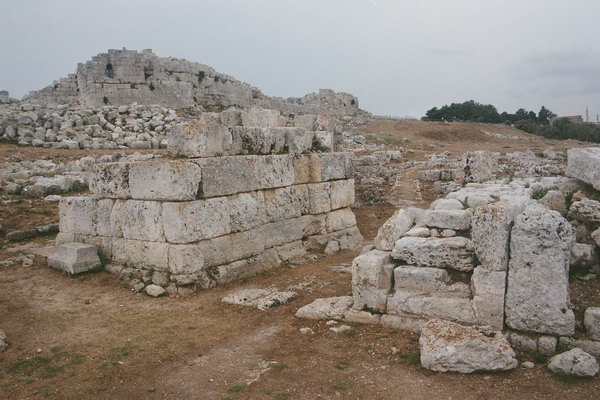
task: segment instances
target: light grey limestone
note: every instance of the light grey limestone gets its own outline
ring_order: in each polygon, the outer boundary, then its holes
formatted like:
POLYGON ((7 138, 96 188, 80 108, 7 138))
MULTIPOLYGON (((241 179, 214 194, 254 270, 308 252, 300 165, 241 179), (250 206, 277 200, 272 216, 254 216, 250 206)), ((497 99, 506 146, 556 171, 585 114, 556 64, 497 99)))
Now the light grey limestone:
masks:
POLYGON ((474 267, 473 263, 474 249, 473 243, 468 239, 463 237, 441 238, 428 238, 404 237, 396 242, 392 254, 393 259, 402 260, 409 264, 418 266, 429 267, 449 268, 461 271, 471 271, 474 267))
POLYGON ((91 245, 80 243, 66 243, 59 246, 56 252, 47 259, 48 265, 71 274, 76 274, 93 270, 99 268, 101 264, 96 247, 91 245))
POLYGON ((440 372, 450 372, 471 373, 477 371, 503 371, 516 368, 518 364, 511 346, 501 332, 484 327, 467 327, 451 322, 439 320, 431 320, 423 327, 419 341, 421 353, 421 365, 425 368, 440 372))
POLYGON ((295 316, 299 318, 312 319, 318 320, 333 319, 341 320, 346 312, 352 307, 353 301, 352 296, 340 296, 342 297, 321 298, 316 300, 309 304, 302 307, 296 312, 295 316))
POLYGON ((394 244, 404 235, 411 230, 415 222, 415 218, 421 213, 421 210, 414 208, 410 208, 406 209, 402 209, 395 211, 393 215, 379 228, 375 241, 376 248, 380 250, 390 251, 394 248, 394 244))
POLYGON ((571 149, 567 150, 568 160, 567 168, 565 174, 570 177, 575 178, 592 185, 595 189, 600 190, 600 148, 596 147, 588 148, 571 149))
POLYGON ((427 210, 418 218, 417 222, 424 225, 442 229, 465 230, 469 229, 471 225, 472 212, 471 210, 439 209, 434 210, 427 210))
POLYGON ((597 361, 593 356, 578 348, 575 348, 571 350, 555 356, 549 362, 548 367, 553 373, 563 375, 572 375, 582 377, 593 377, 599 372, 599 366, 597 361))
POLYGON ((575 327, 575 317, 569 306, 569 294, 568 277, 571 248, 574 242, 574 235, 571 225, 557 212, 548 210, 540 205, 531 205, 523 213, 516 217, 511 235, 511 256, 509 267, 505 310, 507 323, 512 329, 559 335, 573 335, 575 327))
POLYGON ((584 317, 584 324, 586 331, 586 335, 591 339, 600 341, 600 307, 590 307, 585 310, 584 317))
POLYGON ((365 309, 378 311, 382 312, 386 310, 387 304, 387 297, 392 288, 392 277, 394 266, 389 252, 378 250, 374 250, 354 259, 352 263, 352 290, 354 302, 353 308, 359 310, 365 309))
POLYGON ((507 271, 494 271, 482 266, 479 266, 474 269, 472 277, 473 303, 473 308, 478 324, 490 326, 493 330, 502 330, 504 322, 504 300, 506 288, 506 283, 507 271))
POLYGON ((165 237, 168 242, 173 243, 188 243, 212 238, 230 233, 231 231, 229 204, 226 197, 218 197, 209 199, 189 202, 176 203, 168 202, 162 203, 162 217, 165 237))

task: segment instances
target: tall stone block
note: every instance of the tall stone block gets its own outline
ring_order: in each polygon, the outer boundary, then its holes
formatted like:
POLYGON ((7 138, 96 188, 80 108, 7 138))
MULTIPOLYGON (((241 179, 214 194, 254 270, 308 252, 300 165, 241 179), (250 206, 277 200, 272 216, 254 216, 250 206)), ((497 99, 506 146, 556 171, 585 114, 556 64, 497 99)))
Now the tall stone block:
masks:
POLYGON ((595 189, 600 190, 600 147, 593 147, 595 148, 573 149, 569 149, 567 153, 568 157, 568 164, 565 174, 570 177, 575 178, 592 185, 595 189))
POLYGON ((514 329, 549 334, 571 336, 575 329, 575 317, 569 306, 569 285, 568 278, 571 248, 575 240, 572 227, 558 212, 550 211, 539 205, 530 205, 523 213, 516 217, 511 236, 511 258, 509 264, 505 311, 507 325, 514 329))

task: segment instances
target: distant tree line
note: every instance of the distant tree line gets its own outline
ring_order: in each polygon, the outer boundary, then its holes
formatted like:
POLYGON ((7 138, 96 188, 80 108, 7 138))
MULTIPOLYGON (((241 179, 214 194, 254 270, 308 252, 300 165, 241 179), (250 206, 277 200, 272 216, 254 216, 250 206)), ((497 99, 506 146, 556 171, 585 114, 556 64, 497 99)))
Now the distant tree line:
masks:
POLYGON ((445 105, 440 108, 434 107, 426 112, 422 120, 427 121, 442 121, 449 122, 460 121, 484 123, 503 123, 534 134, 557 140, 573 139, 591 142, 600 143, 600 126, 585 124, 576 124, 566 119, 558 119, 550 126, 549 119, 557 116, 543 105, 538 113, 521 108, 513 114, 505 112, 499 113, 494 105, 478 103, 472 100, 461 103, 453 103, 449 105, 445 105))

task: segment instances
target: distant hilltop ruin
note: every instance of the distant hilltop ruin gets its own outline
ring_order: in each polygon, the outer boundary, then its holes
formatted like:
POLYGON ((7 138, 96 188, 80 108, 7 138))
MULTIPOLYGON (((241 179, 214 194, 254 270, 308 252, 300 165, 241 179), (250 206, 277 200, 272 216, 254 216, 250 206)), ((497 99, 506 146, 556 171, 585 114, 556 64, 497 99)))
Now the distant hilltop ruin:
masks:
POLYGON ((353 114, 359 110, 358 99, 351 94, 335 92, 329 89, 322 89, 317 93, 311 93, 299 98, 283 98, 266 96, 259 89, 225 74, 220 73, 207 65, 171 57, 159 57, 150 50, 139 51, 122 49, 99 54, 87 62, 78 64, 76 74, 71 74, 42 89, 28 93, 23 100, 27 102, 45 105, 78 104, 84 107, 97 107, 105 105, 122 105, 134 103, 159 105, 174 108, 184 108, 201 106, 209 110, 217 110, 233 106, 242 108, 259 107, 279 110, 284 113, 325 113, 342 115, 353 114))

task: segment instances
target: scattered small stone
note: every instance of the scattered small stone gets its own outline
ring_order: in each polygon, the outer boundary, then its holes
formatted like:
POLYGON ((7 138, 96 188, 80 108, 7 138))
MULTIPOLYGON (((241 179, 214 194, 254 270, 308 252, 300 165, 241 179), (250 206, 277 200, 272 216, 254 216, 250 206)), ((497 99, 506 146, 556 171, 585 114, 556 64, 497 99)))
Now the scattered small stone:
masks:
POLYGON ((299 332, 304 335, 309 334, 314 334, 314 333, 313 329, 306 327, 299 329, 299 332))
POLYGON ((324 253, 329 255, 334 254, 340 251, 340 246, 338 241, 337 241, 332 240, 328 242, 324 250, 324 253))
POLYGON ((154 297, 158 297, 164 294, 165 294, 165 289, 157 285, 151 284, 152 285, 148 285, 145 289, 145 293, 150 296, 154 297))
POLYGON ((142 292, 145 286, 146 285, 142 282, 139 282, 133 286, 133 291, 137 293, 142 292))
POLYGON ((326 326, 332 326, 337 325, 337 321, 333 320, 330 320, 326 322, 326 326))
POLYGON ((346 325, 341 325, 343 326, 329 328, 331 331, 338 334, 341 333, 349 331, 352 329, 350 326, 346 325))
POLYGON ((59 202, 62 198, 62 196, 58 195, 49 195, 45 197, 44 200, 48 202, 59 202))
POLYGON ((36 351, 36 353, 42 353, 43 350, 41 348, 37 348, 36 351))
POLYGON ((522 366, 527 369, 531 369, 535 367, 535 364, 533 362, 527 361, 522 363, 522 366))
POLYGON ((265 310, 285 304, 292 300, 296 295, 296 293, 292 291, 282 291, 275 288, 268 288, 264 289, 243 289, 230 294, 221 300, 226 303, 251 307, 255 307, 261 310, 265 310))
POLYGON ((398 348, 394 347, 391 348, 391 353, 394 355, 398 354, 399 351, 398 348))
POLYGON ((8 342, 6 334, 5 335, 4 331, 0 330, 0 352, 5 351, 8 347, 8 342))
POLYGON ((593 377, 599 372, 599 366, 597 360, 591 355, 578 348, 575 348, 571 350, 553 357, 548 364, 548 368, 555 374, 568 375, 573 375, 581 377, 593 377))

